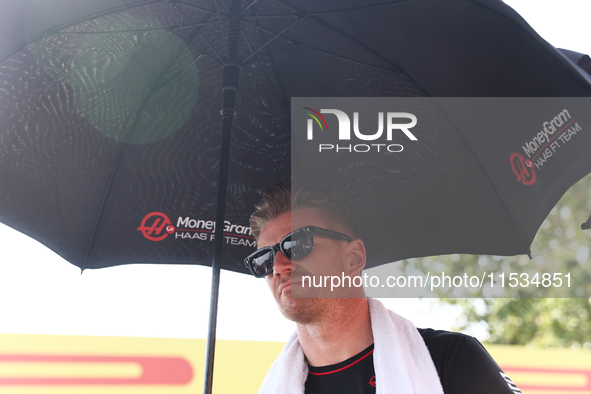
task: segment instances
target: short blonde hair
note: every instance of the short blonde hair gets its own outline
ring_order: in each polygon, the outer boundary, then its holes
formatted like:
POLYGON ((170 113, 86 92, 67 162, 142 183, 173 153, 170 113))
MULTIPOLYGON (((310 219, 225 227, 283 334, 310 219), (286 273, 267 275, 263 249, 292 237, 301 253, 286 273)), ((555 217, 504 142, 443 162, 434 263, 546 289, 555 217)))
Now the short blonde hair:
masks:
POLYGON ((255 210, 250 219, 251 231, 258 241, 262 228, 270 221, 284 213, 290 212, 293 209, 305 207, 315 208, 341 224, 350 231, 354 238, 358 238, 359 232, 357 222, 353 213, 343 199, 336 193, 327 189, 316 188, 308 184, 300 183, 294 183, 293 192, 291 184, 287 183, 280 183, 272 186, 264 193, 260 200, 255 206, 255 210))

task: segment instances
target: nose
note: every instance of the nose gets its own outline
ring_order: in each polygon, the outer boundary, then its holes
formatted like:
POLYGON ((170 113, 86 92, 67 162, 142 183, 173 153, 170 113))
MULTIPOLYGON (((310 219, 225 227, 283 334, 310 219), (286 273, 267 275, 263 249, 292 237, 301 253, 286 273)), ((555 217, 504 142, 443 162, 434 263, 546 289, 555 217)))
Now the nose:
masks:
POLYGON ((292 270, 292 263, 281 251, 277 251, 274 262, 273 271, 273 275, 278 278, 283 275, 290 274, 292 270))

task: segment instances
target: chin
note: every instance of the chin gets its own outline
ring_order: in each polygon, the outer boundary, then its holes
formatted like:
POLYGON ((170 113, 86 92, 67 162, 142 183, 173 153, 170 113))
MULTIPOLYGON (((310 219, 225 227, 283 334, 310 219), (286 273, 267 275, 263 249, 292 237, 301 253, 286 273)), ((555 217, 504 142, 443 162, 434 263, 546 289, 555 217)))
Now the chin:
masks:
POLYGON ((282 302, 278 305, 281 312, 286 318, 299 324, 311 324, 322 320, 330 308, 327 304, 327 299, 311 298, 289 298, 286 302, 282 302))

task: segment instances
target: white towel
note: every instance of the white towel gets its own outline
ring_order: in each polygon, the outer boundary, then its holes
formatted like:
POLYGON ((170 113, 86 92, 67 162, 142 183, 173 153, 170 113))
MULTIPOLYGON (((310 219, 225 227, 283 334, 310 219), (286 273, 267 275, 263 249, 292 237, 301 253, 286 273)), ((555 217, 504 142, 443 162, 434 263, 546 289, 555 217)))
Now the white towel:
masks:
MULTIPOLYGON (((373 359, 376 376, 376 394, 443 394, 443 390, 434 364, 424 341, 413 323, 385 308, 382 303, 377 300, 368 298, 374 345, 373 359)), ((281 353, 268 372, 258 394, 304 394, 304 386, 308 373, 308 368, 296 332, 289 339, 281 353)))

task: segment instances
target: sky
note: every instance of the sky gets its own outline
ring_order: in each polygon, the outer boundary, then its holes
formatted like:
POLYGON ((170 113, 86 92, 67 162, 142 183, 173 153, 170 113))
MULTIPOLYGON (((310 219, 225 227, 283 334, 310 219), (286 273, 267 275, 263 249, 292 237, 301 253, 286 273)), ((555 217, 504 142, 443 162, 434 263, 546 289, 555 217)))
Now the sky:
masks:
MULTIPOLYGON (((81 275, 80 270, 37 242, 5 226, 0 223, 0 333, 83 335, 186 338, 206 338, 207 332, 211 271, 208 267, 164 265, 129 265, 97 270, 87 270, 81 275)), ((295 326, 281 316, 263 279, 222 271, 217 336, 222 339, 264 340, 285 341, 295 326), (260 300, 254 307, 251 302, 253 298, 260 300)), ((586 0, 508 0, 506 2, 522 15, 537 32, 554 46, 591 54, 591 2, 586 0)), ((386 306, 411 320, 419 327, 429 327, 437 329, 452 329, 462 311, 450 306, 443 309, 433 309, 429 300, 403 299, 384 299, 386 306)), ((471 333, 481 339, 486 339, 486 331, 477 329, 471 333)))

